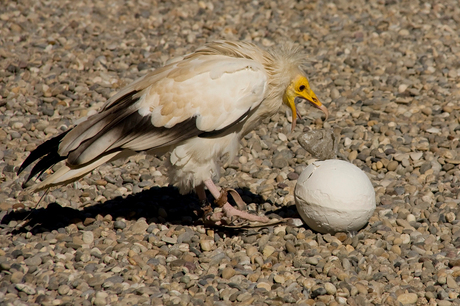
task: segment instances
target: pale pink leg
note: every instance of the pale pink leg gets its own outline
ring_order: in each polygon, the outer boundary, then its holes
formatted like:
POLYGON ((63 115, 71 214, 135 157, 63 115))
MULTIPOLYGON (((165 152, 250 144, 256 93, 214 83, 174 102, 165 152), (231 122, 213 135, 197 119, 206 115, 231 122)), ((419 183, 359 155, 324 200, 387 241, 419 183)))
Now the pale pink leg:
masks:
MULTIPOLYGON (((264 216, 258 216, 251 214, 247 212, 241 211, 233 207, 230 203, 226 202, 222 207, 224 214, 228 217, 236 216, 249 221, 264 222, 269 222, 269 218, 268 218, 264 216)), ((213 182, 211 179, 204 181, 204 184, 208 189, 216 200, 219 198, 221 194, 217 187, 213 182)))

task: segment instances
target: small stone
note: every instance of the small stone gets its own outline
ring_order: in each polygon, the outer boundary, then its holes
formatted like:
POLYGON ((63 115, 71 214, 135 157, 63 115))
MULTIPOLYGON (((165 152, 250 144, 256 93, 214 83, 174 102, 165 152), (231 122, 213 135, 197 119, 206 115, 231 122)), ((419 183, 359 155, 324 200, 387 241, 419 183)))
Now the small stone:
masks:
POLYGON ((94 305, 98 306, 102 306, 107 305, 107 301, 108 293, 99 291, 101 292, 97 292, 95 298, 93 302, 94 305))
POLYGON ((332 283, 326 282, 325 284, 324 282, 324 287, 329 295, 335 295, 335 294, 337 291, 336 287, 332 283))
POLYGON ((82 235, 82 239, 85 244, 92 244, 94 240, 94 235, 92 231, 84 231, 82 235))
POLYGON ((284 234, 286 233, 286 226, 278 226, 274 228, 274 233, 275 235, 284 234))
POLYGON ((278 138, 282 141, 284 142, 287 141, 287 137, 286 135, 282 133, 278 133, 278 138))
POLYGON ((266 245, 264 248, 262 253, 263 253, 264 258, 267 258, 274 253, 275 249, 274 247, 270 245, 266 245))
POLYGON ((271 291, 271 285, 265 282, 259 282, 256 287, 258 288, 262 288, 267 290, 268 292, 271 291))
POLYGON ((176 244, 177 242, 177 237, 175 236, 173 237, 163 236, 162 235, 161 240, 169 244, 176 244))
MULTIPOLYGON (((399 85, 398 89, 399 93, 403 93, 408 87, 408 85, 404 84, 400 84, 402 85, 399 85)), ((409 34, 407 32, 407 34, 405 36, 409 34)))
POLYGON ((70 287, 68 285, 64 284, 60 286, 59 285, 58 292, 61 295, 67 295, 69 293, 70 289, 70 287))
POLYGON ((423 153, 421 152, 413 152, 409 154, 411 155, 410 156, 413 161, 417 161, 421 159, 423 157, 423 153))
POLYGON ((249 257, 250 255, 250 257, 258 252, 258 250, 255 246, 251 246, 247 248, 246 253, 249 257))
POLYGON ((298 174, 294 172, 291 172, 287 174, 287 178, 290 180, 297 180, 299 178, 299 174, 298 174))
POLYGON ((285 277, 279 274, 278 274, 274 276, 273 280, 277 283, 282 284, 286 281, 285 277))
POLYGON ((415 304, 417 301, 418 297, 416 293, 403 293, 397 297, 398 302, 399 302, 404 305, 415 304))
POLYGON ((37 266, 41 264, 42 264, 42 260, 40 256, 35 256, 28 258, 24 261, 26 265, 31 266, 37 266))
POLYGON ((316 266, 319 262, 317 258, 315 257, 307 257, 305 261, 307 264, 314 265, 316 266))
POLYGON ((23 273, 19 271, 16 271, 12 273, 10 279, 11 283, 18 283, 22 282, 23 276, 24 278, 24 273, 23 273))
POLYGON ((397 168, 399 163, 396 161, 393 161, 389 162, 386 168, 390 171, 395 171, 397 168))
POLYGON ((453 259, 449 260, 449 267, 460 267, 460 258, 455 258, 457 259, 453 259))
POLYGON ((412 214, 408 214, 406 218, 407 222, 414 222, 416 221, 416 217, 412 214))
POLYGON ((338 92, 337 88, 333 87, 335 88, 332 88, 331 93, 331 95, 330 93, 332 99, 337 99, 341 96, 339 90, 338 92))
POLYGON ((447 275, 446 283, 447 283, 448 288, 455 289, 459 288, 459 286, 456 281, 452 276, 453 275, 447 275))
POLYGON ((212 250, 214 245, 214 241, 212 240, 207 239, 203 239, 201 240, 200 241, 200 245, 202 250, 205 251, 210 251, 212 250))
POLYGON ((401 238, 402 242, 402 244, 409 244, 411 239, 409 235, 407 234, 402 234, 400 238, 401 238))
POLYGON ((398 245, 394 245, 391 247, 391 251, 399 256, 400 256, 402 252, 400 247, 398 245))
POLYGON ((184 233, 180 234, 177 238, 177 243, 181 243, 179 244, 185 243, 189 243, 191 240, 195 233, 192 231, 185 231, 184 233))
POLYGON ((316 285, 316 283, 315 279, 311 278, 308 278, 303 281, 303 286, 308 289, 314 288, 312 287, 316 285))
POLYGON ((456 214, 452 212, 450 212, 446 214, 445 217, 447 221, 447 222, 451 223, 456 220, 456 214))
POLYGON ((7 271, 11 269, 11 264, 7 262, 3 262, 1 263, 0 264, 0 271, 7 271))
POLYGON ((15 287, 16 289, 25 293, 29 295, 34 295, 36 292, 35 288, 32 287, 26 284, 16 284, 15 287))
POLYGON ((292 242, 288 241, 287 240, 285 247, 286 245, 286 251, 289 253, 296 254, 297 252, 297 250, 292 242))
POLYGON ((312 291, 311 296, 313 298, 315 298, 319 296, 327 294, 327 292, 325 288, 321 287, 318 288, 312 291))
POLYGON ((354 150, 350 152, 348 156, 348 159, 351 161, 355 160, 357 158, 358 154, 359 153, 355 150, 354 150))
POLYGON ((436 134, 440 134, 441 132, 442 131, 438 128, 432 127, 426 130, 428 133, 436 134))
POLYGON ((231 267, 227 267, 222 270, 222 278, 225 279, 229 279, 235 275, 236 271, 231 267))
POLYGON ((88 226, 92 224, 97 220, 91 217, 87 217, 89 218, 85 218, 84 222, 83 220, 83 225, 86 226, 88 226))
POLYGON ((147 223, 144 219, 140 219, 130 228, 132 229, 130 229, 133 234, 145 234, 147 229, 149 225, 147 223))
POLYGON ((114 229, 122 229, 126 228, 126 223, 124 221, 118 220, 114 222, 114 229))

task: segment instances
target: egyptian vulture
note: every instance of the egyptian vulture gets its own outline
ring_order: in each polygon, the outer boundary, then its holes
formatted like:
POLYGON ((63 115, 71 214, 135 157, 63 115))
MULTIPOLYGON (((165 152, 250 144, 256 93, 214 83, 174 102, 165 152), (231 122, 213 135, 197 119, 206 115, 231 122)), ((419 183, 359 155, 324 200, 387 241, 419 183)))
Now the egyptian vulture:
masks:
MULTIPOLYGON (((219 160, 226 155, 231 162, 237 153, 240 139, 260 124, 264 118, 274 115, 283 104, 292 109, 292 131, 295 127, 297 115, 296 103, 307 101, 327 114, 327 109, 321 103, 311 89, 305 73, 301 67, 306 58, 297 48, 287 47, 266 51, 249 42, 216 41, 199 48, 195 52, 171 61, 163 67, 147 74, 124 88, 108 100, 99 112, 67 131, 43 143, 31 153, 18 170, 18 174, 34 161, 39 160, 32 170, 26 182, 36 175, 41 176, 48 168, 65 159, 65 164, 50 176, 29 188, 33 192, 74 181, 82 177, 103 163, 143 151, 151 154, 160 155, 171 152, 167 159, 170 183, 178 188, 181 194, 185 194, 195 190, 200 200, 206 201, 205 186, 220 205, 225 216, 237 216, 246 220, 266 222, 268 217, 253 215, 235 208, 226 201, 227 197, 212 183, 219 173, 219 160)), ((213 221, 224 216, 220 213, 212 216, 213 221)))

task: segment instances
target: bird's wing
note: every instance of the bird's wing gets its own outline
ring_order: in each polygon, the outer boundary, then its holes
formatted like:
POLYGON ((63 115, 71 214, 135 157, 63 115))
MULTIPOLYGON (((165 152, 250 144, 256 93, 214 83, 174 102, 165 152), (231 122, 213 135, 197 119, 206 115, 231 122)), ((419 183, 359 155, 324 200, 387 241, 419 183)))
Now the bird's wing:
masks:
POLYGON ((135 151, 144 151, 171 145, 205 133, 212 133, 214 137, 228 128, 241 121, 262 102, 267 90, 267 75, 262 65, 254 60, 239 58, 233 58, 221 55, 201 55, 175 62, 134 82, 110 99, 99 113, 77 126, 62 139, 58 152, 60 156, 68 156, 68 164, 76 166, 86 164, 102 154, 116 150, 129 149, 135 151))

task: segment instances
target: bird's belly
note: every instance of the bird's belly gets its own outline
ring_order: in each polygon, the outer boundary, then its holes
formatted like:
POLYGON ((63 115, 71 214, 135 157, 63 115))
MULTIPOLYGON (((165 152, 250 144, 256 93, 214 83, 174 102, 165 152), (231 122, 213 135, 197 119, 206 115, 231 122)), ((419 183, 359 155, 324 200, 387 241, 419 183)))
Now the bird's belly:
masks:
POLYGON ((239 135, 235 132, 222 137, 210 138, 202 138, 196 137, 186 141, 172 150, 168 163, 170 184, 177 186, 182 194, 188 193, 205 180, 210 179, 214 179, 219 178, 220 162, 224 158, 228 158, 229 161, 233 160, 237 153, 239 145, 239 135))

